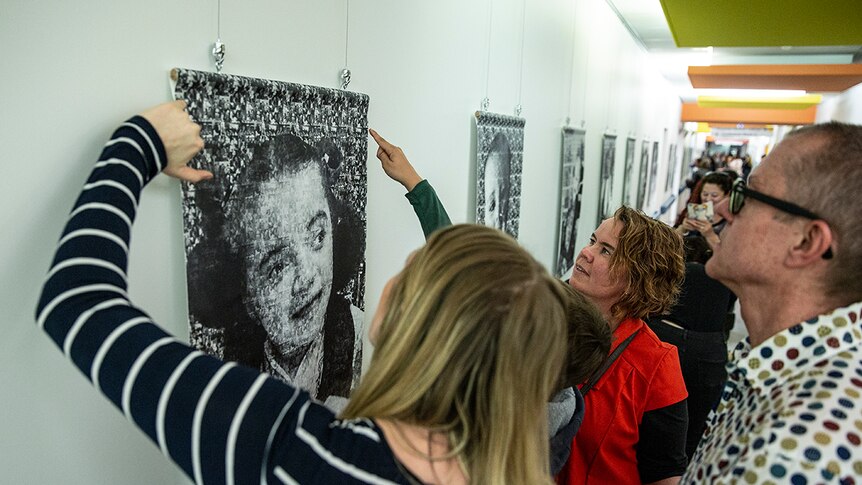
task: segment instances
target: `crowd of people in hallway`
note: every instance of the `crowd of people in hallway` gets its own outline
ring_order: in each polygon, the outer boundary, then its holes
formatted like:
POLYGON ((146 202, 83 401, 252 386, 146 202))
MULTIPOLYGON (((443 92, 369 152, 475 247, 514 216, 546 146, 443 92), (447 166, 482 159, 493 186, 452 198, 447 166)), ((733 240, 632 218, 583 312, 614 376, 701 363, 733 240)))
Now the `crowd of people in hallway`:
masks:
POLYGON ((702 176, 711 172, 726 172, 734 178, 739 177, 746 181, 754 166, 752 157, 748 154, 739 156, 728 153, 720 152, 718 153, 705 153, 695 161, 693 166, 692 175, 688 182, 690 188, 699 181, 702 176))
POLYGON ((156 106, 122 124, 107 143, 70 214, 36 309, 36 322, 88 379, 196 483, 550 484, 613 483, 855 483, 862 472, 862 417, 862 226, 853 200, 862 171, 862 126, 830 122, 791 131, 750 173, 705 166, 692 187, 691 204, 709 203, 714 213, 705 221, 684 212, 674 228, 624 206, 594 229, 567 282, 555 278, 515 240, 496 228, 452 222, 431 184, 419 175, 402 150, 372 130, 383 171, 404 187, 427 240, 386 284, 367 334, 375 352, 344 408, 337 412, 314 400, 307 391, 252 368, 210 357, 167 334, 129 300, 127 281, 130 235, 143 188, 161 172, 191 183, 205 183, 213 174, 187 166, 203 146, 199 129, 178 101, 156 106), (749 335, 727 355, 727 334, 736 297, 749 335))

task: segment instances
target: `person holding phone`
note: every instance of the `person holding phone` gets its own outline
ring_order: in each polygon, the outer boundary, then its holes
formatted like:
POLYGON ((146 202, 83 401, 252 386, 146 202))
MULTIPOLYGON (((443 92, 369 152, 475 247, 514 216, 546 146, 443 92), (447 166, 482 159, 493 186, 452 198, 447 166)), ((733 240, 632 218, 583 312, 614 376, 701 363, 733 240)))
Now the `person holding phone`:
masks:
MULTIPOLYGON (((713 212, 713 217, 704 219, 688 217, 684 219, 680 225, 676 227, 676 231, 682 236, 699 235, 713 248, 720 243, 720 234, 726 223, 722 216, 713 212)), ((727 172, 711 172, 703 177, 700 182, 699 200, 703 203, 710 203, 714 207, 729 196, 734 177, 727 172)))

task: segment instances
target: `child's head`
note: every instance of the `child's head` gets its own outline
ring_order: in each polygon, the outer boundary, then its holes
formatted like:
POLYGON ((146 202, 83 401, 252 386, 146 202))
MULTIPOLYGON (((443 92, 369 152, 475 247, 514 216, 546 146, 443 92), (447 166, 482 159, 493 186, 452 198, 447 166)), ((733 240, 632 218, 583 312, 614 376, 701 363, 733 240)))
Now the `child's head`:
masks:
POLYGON ((574 387, 585 382, 604 362, 610 351, 612 334, 609 325, 601 315, 600 311, 579 292, 572 288, 567 282, 561 281, 559 283, 567 297, 566 311, 568 328, 566 360, 561 375, 561 379, 557 389, 564 389, 568 387, 574 387))

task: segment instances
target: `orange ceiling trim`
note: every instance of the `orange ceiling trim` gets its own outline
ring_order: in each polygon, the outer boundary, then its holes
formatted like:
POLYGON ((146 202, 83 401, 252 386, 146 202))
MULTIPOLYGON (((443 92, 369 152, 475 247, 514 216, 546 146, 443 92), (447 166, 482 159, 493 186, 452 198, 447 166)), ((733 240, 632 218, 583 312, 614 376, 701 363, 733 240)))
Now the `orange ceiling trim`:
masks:
POLYGON ((699 106, 695 103, 683 103, 680 121, 688 122, 729 123, 735 124, 742 123, 747 125, 754 124, 805 125, 814 123, 816 118, 816 106, 802 110, 768 109, 716 108, 707 108, 699 106))
POLYGON ((688 66, 688 75, 693 88, 763 89, 804 90, 810 92, 840 92, 862 82, 862 64, 853 64, 767 65, 760 64, 756 65, 688 66))

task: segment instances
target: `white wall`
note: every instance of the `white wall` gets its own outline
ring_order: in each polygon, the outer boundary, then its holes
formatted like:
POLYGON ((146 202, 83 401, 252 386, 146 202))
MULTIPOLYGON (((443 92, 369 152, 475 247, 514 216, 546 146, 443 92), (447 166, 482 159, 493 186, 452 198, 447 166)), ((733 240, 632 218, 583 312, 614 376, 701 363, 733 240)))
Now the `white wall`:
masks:
POLYGON ((817 111, 816 120, 818 123, 832 120, 858 124, 862 124, 862 84, 859 84, 837 95, 826 100, 818 107, 817 111))
MULTIPOLYGON (((130 115, 169 98, 168 72, 173 66, 212 70, 208 50, 216 36, 217 0, 88 1, 4 0, 0 6, 0 45, 4 46, 0 93, 0 144, 4 151, 0 189, 0 255, 0 305, 6 328, 0 343, 0 483, 128 484, 186 483, 180 472, 98 395, 32 323, 37 293, 65 217, 102 145, 117 124, 130 115)), ((663 129, 676 134, 681 104, 602 0, 546 0, 527 3, 522 105, 526 126, 520 240, 542 263, 552 264, 556 241, 561 126, 568 114, 587 129, 585 198, 578 239, 581 246, 593 229, 597 207, 601 135, 608 129, 618 135, 617 168, 623 165, 625 138, 631 133, 637 137, 637 161, 642 137, 662 140, 661 164, 667 160, 663 129), (574 93, 569 103, 570 60, 574 40, 574 93)), ((422 174, 432 181, 455 222, 471 221, 473 204, 470 199, 472 115, 485 95, 489 4, 484 1, 405 2, 397 0, 351 2, 349 63, 354 75, 350 89, 370 94, 369 124, 403 148, 422 174)), ((335 87, 344 59, 345 0, 223 0, 221 36, 228 49, 224 72, 335 87)), ((159 177, 145 193, 135 231, 130 280, 132 298, 172 332, 186 337, 186 299, 179 184, 159 177)), ((386 278, 398 271, 406 255, 423 242, 420 228, 399 186, 385 177, 369 151, 367 312, 369 319, 386 278)), ((491 110, 510 114, 517 103, 522 0, 494 0, 489 92, 491 110)), ((615 177, 615 199, 621 200, 621 169, 615 177)))

